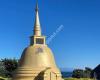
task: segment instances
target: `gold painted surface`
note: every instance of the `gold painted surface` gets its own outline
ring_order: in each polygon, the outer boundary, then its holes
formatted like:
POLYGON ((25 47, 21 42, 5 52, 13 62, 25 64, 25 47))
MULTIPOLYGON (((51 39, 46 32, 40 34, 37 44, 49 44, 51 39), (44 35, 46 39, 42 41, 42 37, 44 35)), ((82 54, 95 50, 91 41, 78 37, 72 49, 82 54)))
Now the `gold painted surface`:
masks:
POLYGON ((24 50, 21 58, 19 62, 19 67, 16 71, 14 77, 13 75, 13 80, 62 80, 60 71, 59 70, 56 66, 52 52, 50 49, 50 48, 47 47, 47 45, 41 45, 35 44, 37 45, 33 45, 28 47, 24 50))

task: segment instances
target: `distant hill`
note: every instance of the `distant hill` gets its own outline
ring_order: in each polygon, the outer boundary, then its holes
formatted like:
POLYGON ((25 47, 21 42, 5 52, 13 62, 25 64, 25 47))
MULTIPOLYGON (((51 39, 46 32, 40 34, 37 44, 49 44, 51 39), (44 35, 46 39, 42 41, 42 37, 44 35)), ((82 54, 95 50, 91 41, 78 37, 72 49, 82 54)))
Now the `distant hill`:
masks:
POLYGON ((72 72, 61 72, 63 78, 67 78, 72 77, 72 72))
POLYGON ((61 68, 60 71, 61 69, 61 73, 63 78, 67 78, 72 77, 72 74, 74 69, 72 68, 61 68))

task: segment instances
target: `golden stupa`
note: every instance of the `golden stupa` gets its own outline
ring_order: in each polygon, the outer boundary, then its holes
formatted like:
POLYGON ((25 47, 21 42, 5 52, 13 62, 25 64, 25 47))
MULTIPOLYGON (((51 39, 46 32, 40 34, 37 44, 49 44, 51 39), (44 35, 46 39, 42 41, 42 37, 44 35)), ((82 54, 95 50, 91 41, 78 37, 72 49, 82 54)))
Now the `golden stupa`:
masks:
POLYGON ((45 40, 45 36, 42 36, 41 34, 41 30, 39 18, 38 9, 38 3, 36 6, 35 12, 36 11, 35 23, 34 28, 34 34, 35 35, 31 36, 30 46, 29 46, 26 48, 25 49, 22 54, 21 58, 19 62, 19 66, 17 70, 15 72, 13 76, 13 79, 11 80, 62 80, 61 74, 59 69, 57 67, 55 63, 54 57, 51 50, 50 49, 46 44, 45 40))

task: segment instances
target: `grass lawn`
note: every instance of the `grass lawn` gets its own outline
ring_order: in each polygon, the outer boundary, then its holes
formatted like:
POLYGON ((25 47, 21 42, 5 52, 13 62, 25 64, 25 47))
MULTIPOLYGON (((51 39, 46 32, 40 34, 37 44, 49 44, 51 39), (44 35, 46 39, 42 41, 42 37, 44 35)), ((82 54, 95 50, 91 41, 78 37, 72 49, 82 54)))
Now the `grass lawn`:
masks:
POLYGON ((0 80, 11 80, 11 79, 0 77, 0 80))
POLYGON ((93 80, 95 79, 84 78, 76 79, 78 78, 66 78, 63 80, 93 80))
MULTIPOLYGON (((63 80, 93 80, 95 79, 84 78, 76 79, 78 78, 66 78, 63 80)), ((0 80, 11 80, 11 79, 0 77, 0 80)))

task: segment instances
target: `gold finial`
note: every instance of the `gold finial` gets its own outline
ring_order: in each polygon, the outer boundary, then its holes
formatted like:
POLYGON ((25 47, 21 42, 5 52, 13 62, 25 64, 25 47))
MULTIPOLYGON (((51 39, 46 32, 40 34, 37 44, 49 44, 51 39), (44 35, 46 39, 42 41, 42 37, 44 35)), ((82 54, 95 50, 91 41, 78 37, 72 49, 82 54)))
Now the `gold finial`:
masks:
POLYGON ((36 9, 34 10, 38 11, 39 7, 38 9, 38 0, 36 0, 36 9))

